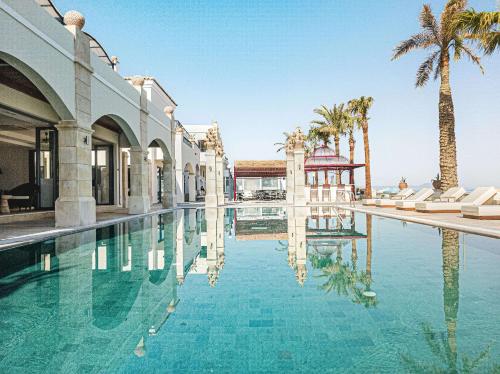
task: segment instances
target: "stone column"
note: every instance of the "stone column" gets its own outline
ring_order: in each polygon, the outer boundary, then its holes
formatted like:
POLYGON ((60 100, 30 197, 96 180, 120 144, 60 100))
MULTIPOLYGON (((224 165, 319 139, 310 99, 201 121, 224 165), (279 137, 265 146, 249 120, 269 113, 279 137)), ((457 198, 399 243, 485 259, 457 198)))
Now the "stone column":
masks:
POLYGON ((172 161, 164 155, 163 166, 163 179, 162 202, 162 206, 165 208, 174 208, 174 197, 175 179, 173 176, 174 171, 172 161))
POLYGON ((65 227, 78 226, 92 224, 96 222, 96 204, 92 192, 91 141, 92 131, 88 128, 79 127, 76 121, 61 121, 56 127, 58 131, 59 175, 59 196, 55 203, 55 218, 57 227, 65 227))
POLYGON ((150 202, 148 188, 149 171, 147 159, 148 153, 139 146, 134 146, 130 148, 130 185, 129 210, 129 214, 140 214, 148 212, 150 208, 150 202))
POLYGON ((92 224, 96 222, 95 200, 92 194, 92 187, 91 144, 92 139, 91 118, 91 79, 93 71, 90 61, 90 38, 81 31, 85 21, 82 15, 77 12, 67 12, 66 27, 74 36, 75 98, 75 118, 71 120, 63 120, 56 127, 58 131, 59 185, 59 196, 55 203, 55 222, 57 227, 68 227, 92 224))
POLYGON ((216 172, 215 149, 207 144, 207 149, 205 154, 206 158, 206 190, 205 203, 206 207, 216 207, 218 202, 217 202, 216 179, 216 172))
POLYGON ((122 161, 121 165, 122 185, 122 207, 127 208, 128 206, 128 193, 129 187, 128 176, 129 154, 128 152, 124 151, 122 152, 121 153, 122 161))
MULTIPOLYGON (((166 180, 164 175, 164 181, 169 185, 165 187, 165 191, 171 191, 171 197, 167 200, 172 202, 171 206, 167 207, 175 208, 177 204, 176 192, 177 188, 176 179, 176 151, 177 151, 175 139, 176 133, 176 122, 174 114, 175 108, 172 104, 164 108, 164 112, 169 119, 170 129, 170 144, 171 146, 170 159, 168 159, 168 156, 164 155, 164 160, 170 161, 170 166, 166 180)), ((164 167, 164 174, 166 170, 164 167)))
POLYGON ((301 130, 298 128, 295 134, 294 155, 294 169, 295 173, 294 178, 294 202, 295 206, 306 206, 305 195, 305 184, 304 161, 304 136, 301 130))
POLYGON ((216 189, 217 201, 218 205, 224 205, 225 201, 224 194, 224 166, 223 153, 222 149, 216 149, 215 164, 216 162, 216 189))
POLYGON ((291 140, 287 140, 285 147, 286 153, 286 201, 288 205, 294 205, 294 189, 295 181, 294 164, 294 160, 293 143, 291 143, 291 140))
POLYGON ((176 191, 177 203, 183 203, 185 198, 184 183, 184 168, 182 154, 183 143, 184 129, 180 126, 176 128, 175 141, 175 169, 176 191))

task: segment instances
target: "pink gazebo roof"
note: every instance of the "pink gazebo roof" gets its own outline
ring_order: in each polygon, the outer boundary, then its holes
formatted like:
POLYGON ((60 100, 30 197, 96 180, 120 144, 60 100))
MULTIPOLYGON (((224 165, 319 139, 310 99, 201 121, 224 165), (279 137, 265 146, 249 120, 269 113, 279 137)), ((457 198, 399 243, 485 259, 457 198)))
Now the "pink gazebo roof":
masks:
POLYGON ((358 164, 350 163, 346 157, 340 155, 336 155, 334 150, 325 145, 318 147, 316 147, 310 156, 306 158, 304 167, 306 171, 323 170, 349 170, 365 166, 364 164, 358 164))

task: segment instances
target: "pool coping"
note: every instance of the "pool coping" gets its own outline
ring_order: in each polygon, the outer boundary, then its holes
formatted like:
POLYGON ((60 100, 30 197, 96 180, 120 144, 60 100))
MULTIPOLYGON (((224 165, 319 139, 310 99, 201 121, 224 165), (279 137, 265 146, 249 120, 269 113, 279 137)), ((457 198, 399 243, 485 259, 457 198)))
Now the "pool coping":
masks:
POLYGON ((144 213, 112 218, 99 221, 93 224, 66 228, 54 228, 36 233, 28 234, 0 240, 0 251, 31 244, 50 239, 62 236, 99 228, 111 225, 142 218, 152 215, 166 213, 181 209, 196 209, 200 207, 196 205, 191 206, 186 204, 177 206, 176 208, 165 208, 157 209, 144 213))
POLYGON ((381 210, 365 208, 358 206, 353 207, 346 205, 334 205, 338 208, 344 209, 357 212, 379 216, 387 218, 427 225, 429 226, 445 228, 457 231, 500 239, 500 230, 494 229, 471 226, 458 223, 448 222, 440 220, 434 220, 426 217, 408 216, 382 210, 382 208, 377 208, 381 210))

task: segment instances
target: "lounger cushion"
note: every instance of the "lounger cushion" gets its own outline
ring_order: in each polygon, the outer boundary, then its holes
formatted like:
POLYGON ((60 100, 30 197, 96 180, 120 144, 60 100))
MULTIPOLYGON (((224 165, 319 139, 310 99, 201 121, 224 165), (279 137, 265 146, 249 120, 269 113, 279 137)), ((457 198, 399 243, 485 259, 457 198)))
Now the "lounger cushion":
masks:
POLYGON ((462 208, 461 212, 464 215, 479 217, 484 217, 499 216, 500 218, 500 206, 496 205, 484 205, 480 206, 474 205, 470 205, 462 208))

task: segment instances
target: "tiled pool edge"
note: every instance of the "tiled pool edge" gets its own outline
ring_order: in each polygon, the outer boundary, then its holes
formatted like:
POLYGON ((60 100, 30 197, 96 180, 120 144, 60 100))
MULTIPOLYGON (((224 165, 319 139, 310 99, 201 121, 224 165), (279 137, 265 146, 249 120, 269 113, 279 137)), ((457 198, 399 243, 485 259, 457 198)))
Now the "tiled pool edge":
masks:
POLYGON ((399 214, 385 211, 381 208, 371 209, 358 206, 354 207, 345 205, 336 205, 337 208, 384 217, 387 218, 422 224, 435 227, 440 227, 458 231, 500 239, 500 230, 487 228, 478 227, 431 219, 424 217, 418 217, 399 214))
MULTIPOLYGON (((141 218, 156 214, 161 214, 173 211, 177 209, 181 209, 190 208, 190 206, 184 205, 186 206, 181 206, 174 209, 170 208, 153 210, 149 212, 140 214, 123 216, 99 221, 94 224, 69 228, 54 228, 51 230, 42 231, 38 233, 5 239, 0 240, 0 251, 12 248, 30 244, 49 239, 61 236, 99 228, 123 222, 141 218)), ((198 208, 196 205, 191 208, 198 208)))

